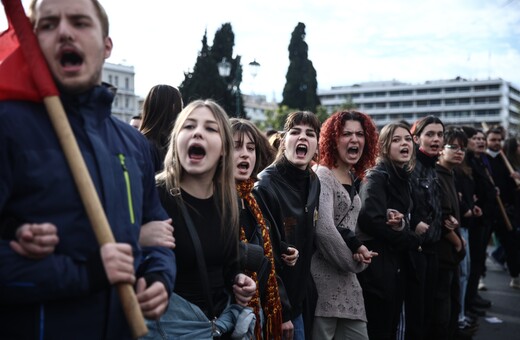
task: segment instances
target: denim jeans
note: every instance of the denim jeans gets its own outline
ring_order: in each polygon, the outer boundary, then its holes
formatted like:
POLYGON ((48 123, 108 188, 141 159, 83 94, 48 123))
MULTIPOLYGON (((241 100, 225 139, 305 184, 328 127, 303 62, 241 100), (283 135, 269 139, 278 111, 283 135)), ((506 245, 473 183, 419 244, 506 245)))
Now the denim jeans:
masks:
POLYGON ((305 330, 304 326, 303 317, 301 313, 299 316, 292 320, 293 325, 294 329, 294 335, 293 340, 305 340, 305 330))
POLYGON ((465 318, 465 302, 466 290, 469 276, 470 272, 470 261, 469 238, 468 228, 459 228, 461 235, 464 239, 466 243, 465 247, 466 255, 459 264, 460 272, 459 282, 460 282, 460 300, 461 309, 458 317, 459 321, 463 321, 465 318))

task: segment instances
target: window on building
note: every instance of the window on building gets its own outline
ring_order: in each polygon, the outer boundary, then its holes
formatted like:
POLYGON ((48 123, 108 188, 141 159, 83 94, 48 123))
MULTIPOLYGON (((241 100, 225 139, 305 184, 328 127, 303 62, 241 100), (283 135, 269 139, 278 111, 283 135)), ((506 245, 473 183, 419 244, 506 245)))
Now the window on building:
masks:
POLYGON ((129 108, 129 97, 127 96, 125 96, 125 108, 129 108))
POLYGON ((457 88, 455 87, 449 87, 444 89, 445 93, 453 93, 457 91, 457 88))
POLYGON ((363 108, 366 109, 370 109, 374 107, 375 106, 371 103, 367 103, 363 105, 363 108))
POLYGON ((366 92, 368 93, 364 93, 364 97, 373 97, 374 95, 374 93, 372 92, 366 92))
POLYGON ((402 103, 402 107, 412 107, 413 105, 413 101, 403 101, 402 103))
POLYGON ((352 95, 351 93, 351 98, 359 98, 360 96, 360 94, 358 93, 353 93, 352 95))
POLYGON ((119 96, 116 96, 114 99, 114 107, 117 107, 115 108, 119 107, 119 96))
POLYGON ((113 80, 113 76, 111 75, 109 75, 108 78, 108 83, 112 84, 113 80))
POLYGON ((397 108, 401 107, 401 102, 390 102, 390 108, 397 108))
POLYGON ((125 89, 129 89, 130 88, 129 84, 129 80, 128 77, 125 77, 125 89))
POLYGON ((484 85, 478 85, 480 86, 476 86, 475 85, 474 90, 478 92, 479 91, 486 91, 488 88, 488 86, 484 85))
POLYGON ((470 91, 470 87, 458 87, 458 92, 468 92, 470 91))
POLYGON ((428 89, 419 89, 415 92, 419 95, 424 94, 426 94, 428 93, 428 89))
POLYGON ((424 100, 419 100, 421 101, 417 101, 417 106, 421 107, 426 106, 428 105, 428 101, 424 100))
POLYGON ((429 89, 428 93, 435 94, 435 93, 439 93, 441 92, 441 88, 431 88, 433 89, 429 89))
POLYGON ((401 95, 401 91, 390 91, 389 94, 391 96, 399 96, 401 95))
POLYGON ((386 103, 376 103, 375 106, 377 108, 386 108, 386 103))
POLYGON ((498 90, 500 89, 500 85, 499 84, 495 84, 493 85, 489 85, 488 88, 490 90, 494 90, 492 91, 498 90))
POLYGON ((431 100, 429 101, 429 105, 434 106, 440 106, 441 104, 441 100, 439 99, 435 99, 437 100, 431 100))
POLYGON ((445 99, 445 105, 456 105, 457 103, 457 99, 445 99))
POLYGON ((115 84, 114 84, 117 88, 119 85, 119 81, 117 80, 119 80, 117 75, 113 78, 116 78, 114 80, 115 84))
POLYGON ((375 92, 375 96, 378 97, 382 97, 386 96, 386 92, 375 92))
POLYGON ((406 95, 413 95, 413 91, 411 90, 405 90, 401 91, 401 93, 403 96, 406 95))
POLYGON ((460 105, 470 104, 470 98, 459 98, 458 103, 460 105))
POLYGON ((485 97, 478 97, 474 98, 474 103, 477 104, 482 104, 487 102, 487 98, 485 97))

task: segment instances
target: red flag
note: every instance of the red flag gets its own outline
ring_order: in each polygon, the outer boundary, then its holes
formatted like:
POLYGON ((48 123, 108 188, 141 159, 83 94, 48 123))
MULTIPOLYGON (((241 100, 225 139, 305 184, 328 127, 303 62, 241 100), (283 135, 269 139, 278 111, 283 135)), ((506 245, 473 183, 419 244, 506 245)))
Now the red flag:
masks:
POLYGON ((24 11, 20 1, 8 1, 2 0, 9 23, 9 28, 0 34, 0 100, 15 100, 42 101, 43 97, 55 95, 59 93, 51 76, 31 27, 31 25, 24 11), (20 46, 19 39, 23 39, 24 45, 20 46))
POLYGON ((40 102, 42 99, 35 85, 20 47, 15 33, 10 25, 9 29, 0 34, 0 100, 24 100, 40 102))

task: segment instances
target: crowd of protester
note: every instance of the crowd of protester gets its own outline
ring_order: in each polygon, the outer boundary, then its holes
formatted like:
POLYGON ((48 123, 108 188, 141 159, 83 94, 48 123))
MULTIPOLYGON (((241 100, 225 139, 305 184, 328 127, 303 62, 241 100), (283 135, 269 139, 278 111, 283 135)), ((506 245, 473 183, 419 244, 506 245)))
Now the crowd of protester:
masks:
POLYGON ((117 243, 97 245, 75 184, 41 104, 18 101, 0 101, 0 253, 0 337, 7 339, 126 339, 132 336, 114 286, 126 284, 134 285, 138 304, 150 332, 141 339, 195 338, 200 339, 470 339, 478 330, 478 319, 492 303, 478 295, 486 276, 485 260, 492 235, 498 240, 493 258, 504 263, 511 277, 510 288, 520 289, 520 248, 517 230, 520 220, 520 150, 518 140, 498 125, 481 130, 471 126, 446 126, 437 116, 424 116, 415 122, 395 121, 378 130, 369 115, 354 109, 336 111, 321 124, 314 112, 296 111, 288 115, 283 130, 262 132, 248 119, 230 119, 217 100, 201 99, 183 104, 179 90, 169 85, 155 85, 146 97, 140 123, 125 124, 109 114, 113 94, 109 84, 101 84, 100 68, 112 49, 106 14, 97 0, 43 0, 31 2, 31 18, 42 50, 61 92, 62 101, 117 243))

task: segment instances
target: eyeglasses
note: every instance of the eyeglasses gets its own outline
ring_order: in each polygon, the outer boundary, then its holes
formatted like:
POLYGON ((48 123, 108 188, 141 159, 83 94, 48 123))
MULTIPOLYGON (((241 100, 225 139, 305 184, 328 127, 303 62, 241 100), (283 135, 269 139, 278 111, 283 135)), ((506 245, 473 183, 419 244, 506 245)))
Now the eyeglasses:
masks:
POLYGON ((459 146, 460 145, 447 144, 443 146, 446 148, 452 150, 455 152, 459 151, 464 152, 466 152, 467 148, 459 146))

